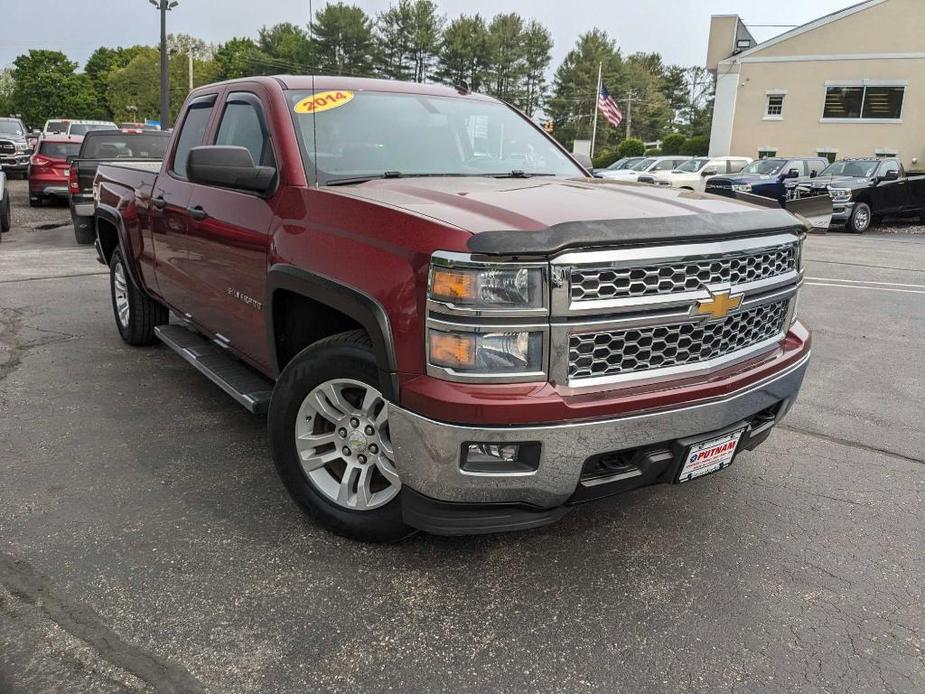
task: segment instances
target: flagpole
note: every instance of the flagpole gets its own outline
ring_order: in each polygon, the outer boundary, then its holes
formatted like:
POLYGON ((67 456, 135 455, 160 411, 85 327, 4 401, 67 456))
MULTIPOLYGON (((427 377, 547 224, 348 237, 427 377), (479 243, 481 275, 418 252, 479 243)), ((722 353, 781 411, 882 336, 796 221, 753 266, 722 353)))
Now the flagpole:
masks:
POLYGON ((600 62, 594 99, 593 114, 593 122, 590 155, 593 160, 596 140, 596 135, 598 115, 598 102, 600 97, 602 76, 602 62, 600 62))

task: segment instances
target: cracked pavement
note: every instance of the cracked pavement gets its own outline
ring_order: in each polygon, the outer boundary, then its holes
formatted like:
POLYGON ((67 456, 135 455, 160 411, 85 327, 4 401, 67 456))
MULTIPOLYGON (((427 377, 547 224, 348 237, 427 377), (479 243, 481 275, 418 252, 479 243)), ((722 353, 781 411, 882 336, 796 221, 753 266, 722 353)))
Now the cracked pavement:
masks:
POLYGON ((554 526, 518 534, 464 538, 416 537, 388 548, 353 543, 320 531, 293 506, 271 468, 262 420, 249 414, 164 348, 132 349, 122 343, 113 325, 106 277, 91 248, 76 248, 70 228, 36 231, 17 226, 0 245, 0 692, 247 691, 451 691, 920 692, 925 690, 925 359, 925 294, 859 290, 866 286, 925 285, 925 238, 903 234, 811 237, 807 275, 827 279, 805 287, 800 312, 815 331, 814 357, 803 393, 787 420, 762 447, 739 458, 728 470, 687 485, 654 487, 578 508, 554 526))

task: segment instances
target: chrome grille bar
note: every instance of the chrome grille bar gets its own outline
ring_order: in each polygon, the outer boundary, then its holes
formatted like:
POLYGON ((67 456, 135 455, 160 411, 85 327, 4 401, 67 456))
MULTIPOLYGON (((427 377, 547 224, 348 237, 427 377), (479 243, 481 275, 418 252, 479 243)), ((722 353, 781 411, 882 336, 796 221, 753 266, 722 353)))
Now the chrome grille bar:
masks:
POLYGON ((688 321, 672 324, 609 331, 571 334, 569 338, 569 379, 577 379, 629 374, 714 360, 782 335, 789 302, 779 301, 762 305, 717 321, 688 321))
POLYGON ((550 379, 578 390, 620 383, 641 383, 692 376, 713 371, 774 348, 790 328, 798 289, 802 281, 802 233, 792 232, 729 241, 568 253, 551 260, 550 379), (698 305, 715 301, 719 296, 735 298, 727 314, 698 315, 698 305))

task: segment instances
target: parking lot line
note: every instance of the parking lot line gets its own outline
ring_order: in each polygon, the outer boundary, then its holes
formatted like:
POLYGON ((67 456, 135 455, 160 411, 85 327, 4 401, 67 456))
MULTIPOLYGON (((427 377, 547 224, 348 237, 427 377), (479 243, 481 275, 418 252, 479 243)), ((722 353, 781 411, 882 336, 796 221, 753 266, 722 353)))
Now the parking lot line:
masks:
POLYGON ((901 293, 921 294, 925 294, 925 290, 901 289, 895 288, 841 284, 818 282, 811 282, 807 281, 804 286, 812 286, 835 287, 845 289, 854 289, 872 291, 877 291, 901 293))
POLYGON ((915 284, 908 284, 888 282, 868 281, 820 277, 807 277, 805 280, 815 282, 833 282, 842 284, 875 285, 880 285, 893 287, 925 289, 925 285, 915 284))

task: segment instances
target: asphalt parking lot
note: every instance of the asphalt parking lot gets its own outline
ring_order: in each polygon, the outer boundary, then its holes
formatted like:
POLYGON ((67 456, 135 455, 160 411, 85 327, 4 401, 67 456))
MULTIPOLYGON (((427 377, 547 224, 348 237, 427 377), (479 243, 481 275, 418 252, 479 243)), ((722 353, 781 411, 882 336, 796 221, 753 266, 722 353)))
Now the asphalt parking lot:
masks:
POLYGON ((122 343, 112 323, 107 275, 90 247, 76 247, 70 227, 31 229, 67 218, 67 208, 25 208, 24 184, 15 180, 14 227, 0 245, 0 692, 236 691, 451 691, 920 692, 925 690, 925 236, 909 225, 860 236, 839 233, 810 237, 801 315, 815 330, 814 357, 801 399, 770 441, 723 472, 688 485, 655 487, 577 509, 556 525, 526 533, 466 538, 415 537, 397 546, 368 546, 337 538, 312 525, 289 500, 270 465, 262 420, 250 415, 165 348, 131 349, 122 343))

